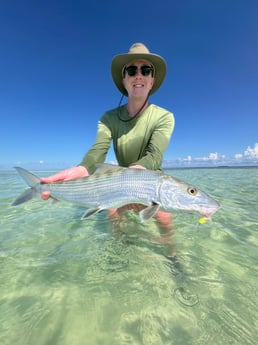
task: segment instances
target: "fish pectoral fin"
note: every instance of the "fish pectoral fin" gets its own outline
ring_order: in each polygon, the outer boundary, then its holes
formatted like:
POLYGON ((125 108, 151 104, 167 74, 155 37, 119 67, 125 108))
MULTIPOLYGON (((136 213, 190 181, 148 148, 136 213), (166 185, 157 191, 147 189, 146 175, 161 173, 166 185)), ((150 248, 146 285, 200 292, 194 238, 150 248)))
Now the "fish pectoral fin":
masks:
POLYGON ((86 212, 82 215, 81 219, 83 219, 89 217, 102 211, 104 209, 98 208, 93 208, 95 209, 91 209, 84 211, 86 212))
POLYGON ((52 196, 50 196, 50 197, 52 201, 53 206, 54 205, 60 202, 61 201, 56 198, 52 196))
POLYGON ((155 204, 153 203, 152 205, 140 211, 139 214, 141 221, 144 222, 149 219, 153 217, 159 209, 160 207, 160 205, 155 203, 155 204))

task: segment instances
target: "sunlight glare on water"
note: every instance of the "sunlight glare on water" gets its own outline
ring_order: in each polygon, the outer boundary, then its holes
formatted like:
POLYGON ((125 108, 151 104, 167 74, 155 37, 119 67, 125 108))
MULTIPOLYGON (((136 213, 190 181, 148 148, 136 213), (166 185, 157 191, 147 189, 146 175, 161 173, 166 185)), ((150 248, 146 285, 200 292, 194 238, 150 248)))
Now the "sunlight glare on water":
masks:
POLYGON ((1 285, 0 308, 0 345, 51 345, 111 344, 116 345, 130 344, 177 345, 227 344, 246 345, 256 344, 258 336, 258 314, 256 305, 258 294, 258 168, 215 169, 182 169, 166 171, 170 174, 196 185, 220 202, 221 207, 210 222, 199 224, 198 215, 175 212, 173 216, 174 235, 173 239, 177 252, 178 261, 173 263, 166 258, 166 247, 159 240, 159 234, 153 220, 141 224, 136 214, 129 213, 120 230, 114 229, 105 212, 87 219, 80 220, 85 208, 64 202, 53 205, 38 198, 17 207, 10 206, 13 200, 25 189, 25 185, 16 172, 0 171, 1 198, 0 203, 0 277, 1 285))

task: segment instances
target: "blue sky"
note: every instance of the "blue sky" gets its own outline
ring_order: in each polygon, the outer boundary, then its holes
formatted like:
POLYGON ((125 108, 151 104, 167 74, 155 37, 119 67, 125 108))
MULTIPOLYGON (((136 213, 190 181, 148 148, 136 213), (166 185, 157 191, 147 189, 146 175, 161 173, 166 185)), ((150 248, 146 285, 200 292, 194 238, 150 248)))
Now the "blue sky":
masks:
MULTIPOLYGON (((112 81, 110 71, 111 60, 114 55, 127 52, 133 42, 144 42, 152 52, 162 55, 167 61, 168 69, 166 79, 161 88, 149 100, 173 112, 176 120, 175 130, 163 160, 175 166, 181 165, 258 164, 258 2, 254 0, 169 0, 129 2, 115 0, 108 2, 65 0, 10 0, 0 3, 0 119, 0 168, 9 168, 15 165, 49 168, 61 168, 78 164, 95 139, 98 120, 105 111, 118 105, 120 95, 112 81)), ((112 150, 108 154, 107 161, 115 160, 112 150)))

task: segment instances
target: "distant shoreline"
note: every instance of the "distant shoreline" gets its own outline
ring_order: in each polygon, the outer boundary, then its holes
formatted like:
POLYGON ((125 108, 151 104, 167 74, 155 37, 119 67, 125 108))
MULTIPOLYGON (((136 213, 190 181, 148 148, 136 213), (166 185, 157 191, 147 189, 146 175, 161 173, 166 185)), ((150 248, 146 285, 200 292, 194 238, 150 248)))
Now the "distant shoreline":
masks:
POLYGON ((258 168, 258 165, 238 165, 240 166, 236 165, 232 166, 228 165, 229 166, 224 165, 222 166, 191 166, 185 167, 187 166, 177 167, 163 167, 164 170, 174 170, 181 169, 179 170, 186 169, 184 170, 189 169, 253 169, 258 168))

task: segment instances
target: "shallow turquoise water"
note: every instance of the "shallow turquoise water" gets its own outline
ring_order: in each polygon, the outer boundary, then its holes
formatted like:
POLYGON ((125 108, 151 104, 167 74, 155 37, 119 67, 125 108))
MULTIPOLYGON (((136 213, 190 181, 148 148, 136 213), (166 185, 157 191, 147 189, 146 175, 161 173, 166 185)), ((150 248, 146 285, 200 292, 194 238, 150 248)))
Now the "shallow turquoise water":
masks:
POLYGON ((165 247, 158 240, 158 233, 153 220, 141 225, 136 215, 130 214, 123 225, 123 231, 113 231, 105 213, 83 220, 79 219, 85 209, 66 203, 53 204, 37 199, 17 207, 9 206, 25 187, 24 183, 15 172, 0 172, 0 341, 0 345, 60 345, 105 344, 120 345, 127 344, 170 345, 233 344, 242 345, 257 344, 258 334, 258 311, 257 307, 258 293, 258 168, 217 169, 199 169, 171 170, 166 172, 196 185, 213 196, 222 206, 210 223, 198 224, 198 215, 175 212, 173 219, 175 232, 173 240, 177 250, 179 265, 172 265, 165 257, 165 247))

